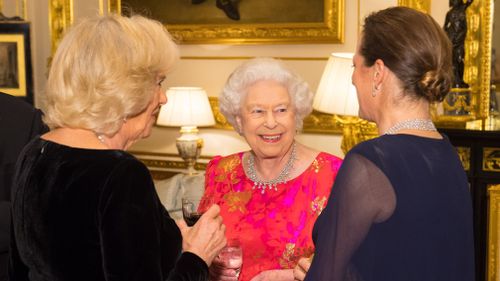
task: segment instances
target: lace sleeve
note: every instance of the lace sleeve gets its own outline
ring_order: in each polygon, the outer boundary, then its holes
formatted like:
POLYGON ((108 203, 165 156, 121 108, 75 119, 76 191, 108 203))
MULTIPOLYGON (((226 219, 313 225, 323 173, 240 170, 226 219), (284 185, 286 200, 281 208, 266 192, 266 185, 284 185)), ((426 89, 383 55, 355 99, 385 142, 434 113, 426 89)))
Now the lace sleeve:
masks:
POLYGON ((351 274, 349 268, 350 259, 365 238, 373 223, 381 222, 389 218, 395 208, 395 198, 394 191, 388 179, 376 165, 360 154, 350 153, 346 157, 336 178, 327 206, 316 223, 314 231, 315 244, 316 248, 313 262, 305 280, 330 280, 334 281, 353 280, 353 278, 346 278, 351 274))

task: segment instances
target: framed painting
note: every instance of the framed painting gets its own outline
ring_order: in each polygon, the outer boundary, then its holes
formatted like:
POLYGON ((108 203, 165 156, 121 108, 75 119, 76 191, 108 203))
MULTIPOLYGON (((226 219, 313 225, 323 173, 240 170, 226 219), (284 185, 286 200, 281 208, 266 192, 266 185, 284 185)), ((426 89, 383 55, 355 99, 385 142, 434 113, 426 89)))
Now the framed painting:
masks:
POLYGON ((31 60, 30 37, 30 23, 26 22, 20 22, 11 21, 7 22, 0 22, 0 91, 23 98, 33 104, 33 82, 31 60))
POLYGON ((109 6, 124 14, 135 13, 143 14, 156 19, 164 23, 172 34, 180 43, 189 44, 215 44, 219 43, 234 44, 259 44, 272 43, 276 44, 291 43, 301 44, 314 43, 343 43, 344 37, 344 0, 276 0, 272 1, 266 0, 161 0, 110 0, 109 6))

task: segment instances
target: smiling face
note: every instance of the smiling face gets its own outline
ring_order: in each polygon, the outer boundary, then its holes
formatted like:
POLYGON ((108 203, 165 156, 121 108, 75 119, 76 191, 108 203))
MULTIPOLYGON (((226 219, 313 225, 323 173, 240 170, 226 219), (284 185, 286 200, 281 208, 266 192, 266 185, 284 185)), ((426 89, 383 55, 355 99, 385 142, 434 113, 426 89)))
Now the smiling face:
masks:
POLYGON ((295 111, 290 97, 287 88, 275 81, 271 80, 262 80, 257 82, 248 88, 246 97, 242 102, 240 114, 236 119, 240 131, 255 154, 258 159, 283 157, 289 150, 293 142, 296 131, 295 115, 295 111))

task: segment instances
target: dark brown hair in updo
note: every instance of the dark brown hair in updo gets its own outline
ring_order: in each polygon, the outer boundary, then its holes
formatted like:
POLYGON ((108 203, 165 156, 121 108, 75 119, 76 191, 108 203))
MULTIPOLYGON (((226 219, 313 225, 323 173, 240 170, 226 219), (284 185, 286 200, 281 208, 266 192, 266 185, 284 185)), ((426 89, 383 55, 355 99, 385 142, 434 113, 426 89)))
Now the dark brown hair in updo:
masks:
POLYGON ((377 59, 381 59, 384 63, 402 82, 404 93, 414 95, 414 98, 424 98, 431 102, 442 101, 449 90, 452 79, 451 44, 446 34, 443 30, 431 16, 410 8, 402 7, 393 7, 370 14, 365 20, 362 39, 360 47, 360 53, 364 58, 366 66, 372 66, 377 59))

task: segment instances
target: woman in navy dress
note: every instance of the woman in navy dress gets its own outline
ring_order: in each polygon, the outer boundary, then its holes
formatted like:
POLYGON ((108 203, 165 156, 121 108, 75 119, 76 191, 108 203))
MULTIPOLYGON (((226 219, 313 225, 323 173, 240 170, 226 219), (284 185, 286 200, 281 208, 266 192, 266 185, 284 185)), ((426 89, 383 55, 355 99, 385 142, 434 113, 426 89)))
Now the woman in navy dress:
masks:
POLYGON ((327 206, 318 219, 313 230, 313 238, 316 248, 312 265, 304 258, 294 270, 295 279, 302 280, 307 270, 306 281, 318 280, 338 281, 342 280, 385 281, 395 280, 438 281, 474 280, 474 267, 472 210, 467 178, 454 148, 446 137, 438 132, 432 123, 429 107, 432 102, 441 101, 448 92, 452 80, 451 45, 445 33, 430 16, 409 8, 395 7, 373 13, 365 19, 364 28, 353 59, 354 69, 352 80, 356 88, 360 106, 359 117, 375 122, 378 126, 379 137, 360 144, 349 151, 337 176, 327 206))

